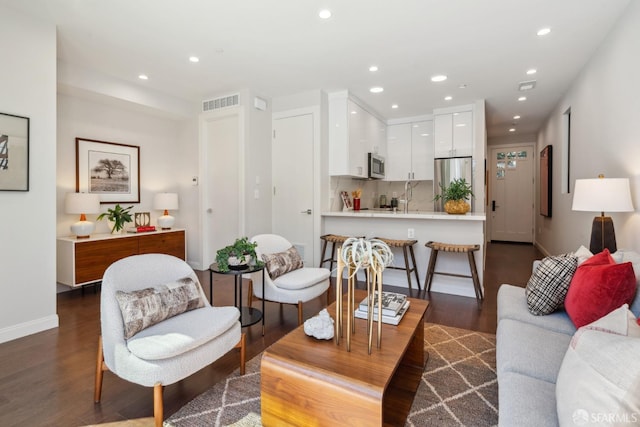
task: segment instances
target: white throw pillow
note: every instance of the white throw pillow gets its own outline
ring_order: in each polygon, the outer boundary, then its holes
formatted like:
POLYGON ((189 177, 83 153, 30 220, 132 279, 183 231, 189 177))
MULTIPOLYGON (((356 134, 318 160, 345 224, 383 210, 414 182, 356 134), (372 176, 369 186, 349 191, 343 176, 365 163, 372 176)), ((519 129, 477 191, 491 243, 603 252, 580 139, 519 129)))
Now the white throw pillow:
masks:
POLYGON ((578 265, 582 264, 584 262, 589 258, 593 256, 593 253, 588 249, 584 246, 582 245, 572 254, 578 258, 578 265))
POLYGON ((562 363, 556 383, 556 395, 559 426, 594 425, 612 426, 617 425, 637 425, 640 421, 640 327, 626 304, 604 317, 579 329, 574 335, 562 363))

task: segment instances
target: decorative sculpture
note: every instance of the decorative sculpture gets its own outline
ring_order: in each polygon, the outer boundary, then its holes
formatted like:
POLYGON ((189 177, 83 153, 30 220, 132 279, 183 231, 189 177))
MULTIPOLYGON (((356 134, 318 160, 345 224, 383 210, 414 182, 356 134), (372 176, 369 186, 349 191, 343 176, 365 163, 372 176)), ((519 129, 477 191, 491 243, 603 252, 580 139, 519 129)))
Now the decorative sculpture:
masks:
MULTIPOLYGON (((343 313, 342 275, 345 268, 348 268, 347 291, 347 324, 346 347, 347 351, 351 351, 351 334, 355 332, 355 286, 358 270, 364 269, 366 278, 368 303, 367 318, 368 353, 371 354, 374 318, 373 314, 374 298, 378 298, 378 304, 382 307, 382 271, 393 262, 393 254, 387 244, 380 240, 374 239, 355 238, 351 237, 338 249, 336 285, 336 311, 335 334, 336 344, 339 344, 343 331, 344 320, 343 313)), ((382 310, 378 310, 377 347, 381 347, 382 317, 382 310)))
POLYGON ((304 322, 304 331, 306 335, 311 336, 317 339, 321 339, 328 340, 334 338, 334 320, 330 316, 326 308, 319 312, 319 314, 309 319, 304 322))

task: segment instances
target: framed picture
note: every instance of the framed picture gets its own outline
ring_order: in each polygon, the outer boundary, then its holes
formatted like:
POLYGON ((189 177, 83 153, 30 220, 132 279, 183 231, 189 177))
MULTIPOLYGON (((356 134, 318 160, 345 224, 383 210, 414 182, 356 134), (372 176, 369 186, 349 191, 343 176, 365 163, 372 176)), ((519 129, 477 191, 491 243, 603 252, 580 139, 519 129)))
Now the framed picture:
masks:
POLYGON ((0 190, 7 191, 29 191, 29 118, 2 113, 0 113, 0 190))
POLYGON ((76 191, 96 194, 100 195, 100 203, 140 203, 140 184, 139 147, 130 145, 95 140, 80 138, 76 138, 76 191))
POLYGON ((547 217, 552 217, 552 146, 548 145, 540 152, 540 215, 547 217))

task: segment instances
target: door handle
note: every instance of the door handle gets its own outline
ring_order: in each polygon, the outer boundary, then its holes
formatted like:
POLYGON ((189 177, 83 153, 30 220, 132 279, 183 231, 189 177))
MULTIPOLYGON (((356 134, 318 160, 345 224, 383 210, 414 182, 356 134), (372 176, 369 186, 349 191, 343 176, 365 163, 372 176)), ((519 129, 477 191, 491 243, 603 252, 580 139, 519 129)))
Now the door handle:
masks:
POLYGON ((313 214, 312 213, 312 210, 311 209, 307 209, 307 210, 302 211, 299 213, 305 213, 309 215, 313 214))

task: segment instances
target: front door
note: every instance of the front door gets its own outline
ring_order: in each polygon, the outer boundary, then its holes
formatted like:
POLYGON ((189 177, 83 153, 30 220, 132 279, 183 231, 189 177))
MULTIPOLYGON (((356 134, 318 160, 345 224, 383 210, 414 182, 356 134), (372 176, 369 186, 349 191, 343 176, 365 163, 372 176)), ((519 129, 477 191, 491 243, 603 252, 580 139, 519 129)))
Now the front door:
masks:
POLYGON ((488 211, 491 216, 490 239, 496 241, 527 242, 533 242, 534 186, 534 176, 535 152, 533 144, 525 144, 521 145, 511 145, 491 148, 489 202, 488 211))
POLYGON ((314 173, 313 148, 314 144, 313 113, 273 119, 274 134, 272 144, 272 178, 273 182, 272 197, 272 229, 274 234, 279 234, 291 242, 298 250, 306 266, 313 266, 315 258, 313 236, 315 215, 313 211, 314 191, 314 173))

